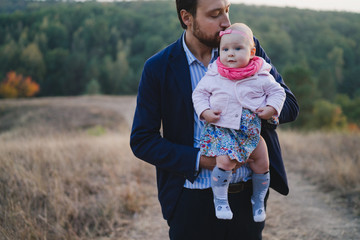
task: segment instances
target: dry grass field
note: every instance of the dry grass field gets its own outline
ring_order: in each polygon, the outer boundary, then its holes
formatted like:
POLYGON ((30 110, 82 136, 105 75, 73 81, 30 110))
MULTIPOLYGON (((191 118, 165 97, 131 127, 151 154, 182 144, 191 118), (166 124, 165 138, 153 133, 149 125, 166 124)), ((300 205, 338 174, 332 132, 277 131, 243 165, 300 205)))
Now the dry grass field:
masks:
MULTIPOLYGON (((155 183, 155 172, 153 167, 135 158, 129 149, 129 134, 135 103, 135 97, 131 96, 112 97, 108 96, 94 96, 92 97, 44 98, 26 100, 0 100, 0 239, 85 239, 158 240, 167 239, 167 226, 160 213, 155 183)), ((289 196, 284 197, 271 190, 268 206, 267 224, 264 232, 264 239, 360 239, 360 134, 326 133, 311 133, 303 134, 295 132, 279 131, 283 152, 291 189, 289 196)))

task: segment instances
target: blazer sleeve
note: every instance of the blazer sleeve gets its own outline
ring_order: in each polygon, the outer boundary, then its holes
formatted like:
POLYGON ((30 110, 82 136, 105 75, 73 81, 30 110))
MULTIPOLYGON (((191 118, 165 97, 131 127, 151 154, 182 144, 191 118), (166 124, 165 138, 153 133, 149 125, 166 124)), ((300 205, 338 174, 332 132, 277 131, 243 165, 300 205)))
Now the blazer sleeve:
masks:
POLYGON ((276 117, 277 115, 278 117, 281 112, 286 96, 285 92, 283 88, 279 83, 274 80, 273 76, 269 74, 265 77, 269 80, 265 81, 264 88, 265 93, 267 97, 266 100, 266 105, 270 105, 270 106, 274 107, 277 112, 276 117))
POLYGON ((181 175, 192 182, 195 180, 196 170, 196 161, 199 150, 193 147, 173 142, 163 137, 160 131, 163 118, 162 107, 163 102, 162 97, 162 83, 161 81, 163 72, 162 69, 164 64, 155 63, 148 60, 145 64, 138 90, 137 102, 130 139, 130 146, 135 156, 153 165, 162 170, 170 172, 177 175, 181 175))
POLYGON ((279 119, 280 124, 294 121, 297 117, 299 113, 299 106, 296 99, 294 95, 288 87, 284 82, 282 77, 278 72, 276 68, 271 63, 271 61, 263 49, 260 45, 259 41, 254 36, 254 40, 256 45, 256 55, 261 57, 265 59, 265 61, 271 64, 272 68, 270 72, 278 83, 284 88, 286 96, 285 100, 279 119))

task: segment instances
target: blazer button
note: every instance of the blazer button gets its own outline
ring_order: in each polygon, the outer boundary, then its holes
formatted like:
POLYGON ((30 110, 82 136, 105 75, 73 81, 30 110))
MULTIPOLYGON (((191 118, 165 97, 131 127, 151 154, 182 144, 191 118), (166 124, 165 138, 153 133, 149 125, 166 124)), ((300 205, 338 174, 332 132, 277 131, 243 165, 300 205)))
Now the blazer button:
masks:
POLYGON ((238 115, 237 113, 235 116, 236 118, 240 116, 238 115))

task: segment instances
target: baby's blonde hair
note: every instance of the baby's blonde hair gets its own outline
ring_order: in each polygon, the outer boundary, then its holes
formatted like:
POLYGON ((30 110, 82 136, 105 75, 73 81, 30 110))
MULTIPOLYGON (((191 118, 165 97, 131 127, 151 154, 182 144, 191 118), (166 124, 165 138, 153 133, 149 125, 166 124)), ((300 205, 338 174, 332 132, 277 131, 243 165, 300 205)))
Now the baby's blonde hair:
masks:
POLYGON ((226 29, 231 29, 244 32, 247 36, 248 34, 249 39, 251 39, 250 45, 252 46, 250 47, 254 47, 255 45, 255 43, 253 39, 253 33, 251 29, 246 24, 242 23, 235 23, 233 24, 226 29))

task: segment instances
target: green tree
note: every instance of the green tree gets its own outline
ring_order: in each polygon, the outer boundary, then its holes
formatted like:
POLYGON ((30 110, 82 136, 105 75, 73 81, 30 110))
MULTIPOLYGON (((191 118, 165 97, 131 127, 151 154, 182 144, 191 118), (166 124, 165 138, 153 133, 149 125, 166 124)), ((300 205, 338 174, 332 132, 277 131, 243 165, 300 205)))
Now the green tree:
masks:
POLYGON ((337 91, 337 87, 336 81, 334 75, 330 69, 323 69, 319 71, 321 72, 320 73, 318 78, 318 82, 317 89, 319 89, 319 94, 320 92, 321 97, 329 101, 333 101, 335 98, 337 91))
POLYGON ((26 26, 21 32, 21 34, 19 38, 18 43, 21 48, 25 48, 29 43, 29 39, 28 34, 29 30, 26 26))
POLYGON ((304 67, 300 66, 293 66, 295 67, 287 68, 284 72, 284 78, 288 85, 292 90, 296 97, 300 106, 300 114, 297 120, 292 125, 299 127, 304 127, 309 125, 313 119, 312 117, 313 113, 314 103, 318 99, 319 95, 315 79, 313 78, 310 70, 304 67))
POLYGON ((40 84, 44 78, 46 71, 46 66, 43 57, 43 55, 38 46, 36 43, 32 43, 25 47, 25 48, 22 52, 20 58, 21 63, 25 73, 39 80, 40 84))
POLYGON ((11 70, 11 69, 15 69, 20 65, 19 60, 20 53, 18 44, 12 39, 10 39, 6 44, 1 47, 0 48, 0 72, 4 73, 11 70))
POLYGON ((101 83, 102 88, 104 93, 111 94, 128 93, 131 87, 131 80, 132 80, 130 67, 128 61, 128 51, 129 47, 120 40, 117 47, 117 55, 115 60, 113 61, 110 56, 106 56, 103 61, 102 75, 103 77, 101 83))
POLYGON ((345 63, 344 60, 343 56, 344 52, 342 48, 336 47, 335 46, 332 50, 327 56, 331 64, 331 68, 333 69, 335 77, 336 77, 336 81, 339 83, 343 81, 343 68, 345 63))
POLYGON ((260 40, 263 47, 266 51, 267 54, 271 59, 274 65, 276 65, 278 70, 281 71, 291 60, 291 55, 293 51, 293 43, 291 38, 287 32, 281 29, 279 25, 275 24, 268 23, 270 26, 267 27, 267 31, 260 31, 258 35, 260 40))
POLYGON ((99 83, 96 79, 92 78, 94 79, 92 79, 87 83, 85 91, 85 94, 90 95, 102 94, 101 93, 101 87, 99 83))
POLYGON ((86 77, 86 70, 88 61, 89 61, 85 53, 73 53, 66 58, 64 65, 65 72, 63 73, 64 75, 63 80, 65 81, 62 84, 64 88, 64 92, 68 95, 78 95, 83 93, 86 85, 89 80, 86 77))
POLYGON ((47 46, 49 49, 62 48, 67 48, 68 42, 68 33, 66 28, 62 23, 57 20, 51 20, 50 22, 47 16, 45 16, 42 23, 40 27, 41 31, 46 35, 47 39, 47 46))
POLYGON ((348 95, 342 94, 340 94, 336 96, 335 103, 339 105, 340 105, 343 110, 344 115, 346 116, 349 123, 353 123, 357 125, 358 126, 360 126, 360 97, 355 97, 357 98, 351 99, 348 95))
POLYGON ((47 51, 45 57, 47 68, 47 72, 51 72, 51 74, 47 74, 42 84, 41 94, 49 96, 62 96, 69 95, 67 85, 71 85, 74 83, 70 82, 74 79, 68 79, 70 69, 67 68, 67 62, 71 62, 73 58, 68 49, 57 48, 55 49, 47 51))

